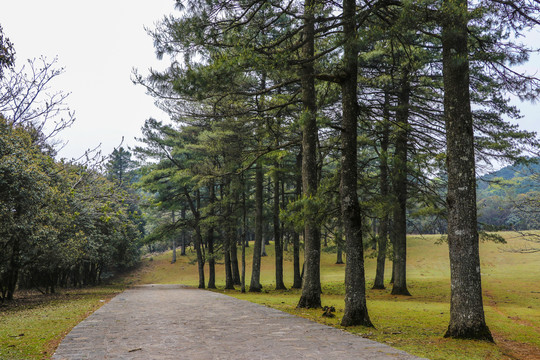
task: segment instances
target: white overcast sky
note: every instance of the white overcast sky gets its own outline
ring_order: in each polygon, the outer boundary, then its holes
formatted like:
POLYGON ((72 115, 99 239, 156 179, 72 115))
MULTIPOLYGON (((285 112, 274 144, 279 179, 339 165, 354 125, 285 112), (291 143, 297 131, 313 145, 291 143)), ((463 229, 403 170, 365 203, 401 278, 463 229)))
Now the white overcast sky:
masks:
POLYGON ((155 23, 166 15, 175 12, 173 0, 97 0, 91 1, 69 0, 0 0, 0 22, 6 35, 15 46, 17 66, 21 66, 27 59, 44 55, 51 60, 58 55, 58 65, 65 67, 65 72, 51 85, 56 89, 72 93, 67 100, 70 109, 75 111, 76 121, 71 128, 61 133, 59 137, 69 142, 59 154, 67 158, 79 157, 85 150, 101 144, 103 154, 109 154, 125 137, 124 145, 135 145, 134 137, 140 137, 140 129, 146 119, 152 117, 163 120, 168 116, 155 107, 152 99, 141 86, 134 86, 130 78, 133 67, 145 75, 149 67, 162 68, 167 65, 167 59, 162 62, 156 60, 152 39, 144 30, 145 26, 154 29, 155 23))
MULTIPOLYGON (((166 59, 162 62, 156 60, 152 40, 145 31, 144 27, 155 28, 155 23, 166 15, 174 12, 174 0, 96 0, 92 1, 70 0, 0 0, 0 23, 3 27, 5 35, 13 42, 17 55, 17 62, 19 66, 27 59, 44 55, 51 60, 58 55, 58 64, 65 67, 65 73, 59 77, 53 85, 55 89, 72 92, 67 101, 71 109, 75 111, 77 120, 70 129, 64 131, 59 137, 69 142, 60 153, 61 157, 76 158, 83 154, 86 149, 93 148, 100 144, 103 154, 109 154, 124 139, 124 146, 135 145, 134 137, 140 137, 140 129, 146 119, 152 117, 165 121, 168 116, 154 106, 152 98, 145 94, 143 87, 133 85, 130 78, 133 67, 146 75, 148 67, 163 68, 168 65, 166 59)), ((540 105, 515 102, 526 117, 519 122, 523 129, 540 132, 539 112, 540 105)), ((530 71, 540 76, 540 56, 525 66, 530 71)), ((540 36, 535 36, 527 41, 538 47, 540 36)))

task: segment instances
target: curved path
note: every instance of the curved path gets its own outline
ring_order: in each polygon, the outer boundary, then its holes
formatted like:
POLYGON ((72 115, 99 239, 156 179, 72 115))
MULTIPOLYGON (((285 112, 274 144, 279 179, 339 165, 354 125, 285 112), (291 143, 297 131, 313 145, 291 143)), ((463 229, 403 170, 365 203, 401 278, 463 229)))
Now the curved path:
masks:
POLYGON ((118 295, 78 325, 67 335, 58 348, 52 359, 206 359, 210 360, 219 359, 368 359, 372 360, 393 359, 420 359, 404 352, 376 342, 270 308, 216 293, 178 285, 146 285, 132 288, 118 295))

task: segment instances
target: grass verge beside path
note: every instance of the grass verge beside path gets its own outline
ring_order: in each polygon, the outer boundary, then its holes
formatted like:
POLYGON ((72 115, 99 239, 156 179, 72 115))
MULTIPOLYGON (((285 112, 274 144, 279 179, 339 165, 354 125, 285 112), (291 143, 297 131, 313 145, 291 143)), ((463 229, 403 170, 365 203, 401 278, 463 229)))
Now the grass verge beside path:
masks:
MULTIPOLYGON (((480 244, 486 319, 497 344, 442 338, 448 324, 450 291, 448 249, 446 245, 434 245, 439 236, 408 236, 408 287, 413 297, 391 296, 387 278, 387 290, 368 290, 368 305, 370 316, 376 328, 352 327, 345 330, 373 340, 385 343, 413 354, 435 360, 467 359, 498 360, 509 359, 540 360, 540 253, 522 254, 506 251, 528 246, 514 233, 501 233, 508 241, 507 245, 484 243, 480 244)), ((118 285, 81 289, 61 290, 59 294, 43 296, 39 294, 19 293, 15 302, 0 306, 0 359, 46 359, 50 357, 63 337, 78 323, 129 285, 144 284, 183 284, 196 286, 198 282, 197 266, 193 262, 195 255, 178 256, 176 264, 170 264, 171 252, 147 257, 138 269, 117 280, 118 285)), ((336 254, 323 251, 321 260, 322 304, 335 306, 336 318, 322 317, 322 310, 296 309, 301 290, 275 291, 273 246, 266 246, 267 256, 262 259, 261 280, 264 292, 242 294, 239 290, 224 291, 224 269, 222 261, 218 259, 216 282, 220 292, 242 299, 275 308, 339 328, 344 308, 344 265, 335 265, 336 254)), ((289 288, 292 283, 292 254, 286 253, 284 267, 285 283, 289 288)), ((375 272, 375 259, 367 257, 366 272, 369 289, 375 272)), ((249 285, 253 246, 247 252, 246 280, 249 285)), ((390 261, 385 273, 390 277, 391 265, 390 261)))
POLYGON ((39 293, 25 292, 16 293, 15 300, 0 307, 0 359, 46 359, 50 358, 65 335, 76 325, 124 289, 124 286, 116 285, 80 289, 60 290, 58 294, 44 295, 39 293))
MULTIPOLYGON (((366 260, 367 291, 369 314, 376 328, 350 327, 345 330, 376 341, 382 342, 415 355, 435 360, 496 360, 509 359, 540 360, 540 290, 538 283, 540 276, 540 253, 530 254, 513 253, 507 250, 528 246, 513 233, 502 233, 509 244, 480 243, 481 253, 485 310, 487 322, 496 339, 496 344, 474 341, 447 339, 442 337, 448 327, 450 290, 448 248, 446 244, 434 245, 440 236, 408 236, 408 287, 413 296, 409 297, 390 295, 391 285, 387 284, 387 290, 371 290, 376 261, 371 257, 366 260)), ((216 281, 219 291, 231 296, 275 308, 339 328, 344 308, 344 265, 335 265, 336 254, 322 251, 321 274, 323 291, 322 298, 323 305, 333 306, 337 309, 335 318, 322 317, 322 310, 296 309, 301 290, 275 291, 273 246, 266 246, 268 257, 263 257, 261 280, 264 292, 243 294, 238 290, 232 291, 224 290, 224 270, 222 264, 217 267, 216 281)), ((170 284, 179 283, 196 286, 198 282, 196 265, 190 264, 190 257, 178 257, 177 264, 170 264, 171 252, 148 258, 139 271, 130 275, 128 281, 132 283, 155 283, 170 284)), ((285 265, 285 283, 288 288, 292 283, 292 257, 287 253, 285 265)), ((249 285, 251 262, 251 246, 246 257, 248 259, 246 281, 249 285)), ((391 267, 390 261, 385 273, 390 277, 391 267)))

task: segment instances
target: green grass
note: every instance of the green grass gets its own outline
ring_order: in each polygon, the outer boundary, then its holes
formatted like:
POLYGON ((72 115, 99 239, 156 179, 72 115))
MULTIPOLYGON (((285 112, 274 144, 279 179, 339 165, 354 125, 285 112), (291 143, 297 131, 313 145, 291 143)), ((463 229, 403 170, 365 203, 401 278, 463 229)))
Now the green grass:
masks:
MULTIPOLYGON (((510 243, 506 245, 487 243, 480 244, 486 319, 496 339, 496 344, 442 338, 448 324, 450 291, 448 249, 446 244, 436 245, 439 236, 408 236, 408 284, 412 297, 390 296, 391 285, 385 290, 370 290, 375 270, 375 258, 366 259, 366 270, 368 285, 368 305, 370 316, 376 328, 352 327, 345 330, 373 340, 379 341, 416 355, 433 359, 540 359, 540 253, 522 254, 506 251, 527 246, 515 233, 501 233, 510 243)), ((19 299, 13 304, 0 307, 0 359, 36 359, 49 358, 62 338, 79 322, 127 286, 147 283, 172 284, 178 283, 197 286, 198 282, 197 268, 193 262, 195 255, 191 253, 185 257, 178 256, 178 262, 171 264, 171 252, 146 257, 139 269, 118 280, 118 285, 64 291, 56 295, 19 294, 19 299)), ((262 304, 339 328, 344 306, 344 265, 335 265, 335 254, 322 252, 321 272, 323 292, 322 304, 336 306, 336 318, 324 318, 321 310, 296 309, 300 294, 300 290, 275 291, 273 246, 267 246, 268 257, 263 257, 261 280, 264 287, 262 293, 245 293, 224 290, 224 268, 221 260, 217 266, 217 290, 231 296, 262 304)), ((292 283, 292 254, 285 253, 285 283, 289 288, 292 283)), ((247 251, 246 283, 250 281, 252 246, 247 251)), ((390 262, 385 272, 390 275, 390 262)))
POLYGON ((66 290, 54 295, 44 295, 32 293, 18 293, 15 302, 0 307, 0 359, 46 359, 50 357, 63 337, 77 324, 102 305, 125 288, 121 285, 90 288, 66 290))
MULTIPOLYGON (((525 247, 526 243, 518 239, 515 233, 500 233, 508 240, 509 244, 480 243, 481 252, 485 311, 488 324, 496 339, 496 344, 474 341, 447 339, 442 337, 448 325, 450 289, 448 251, 447 244, 435 245, 440 236, 408 236, 408 285, 413 297, 390 296, 391 286, 384 290, 371 290, 375 267, 375 260, 369 257, 366 262, 366 270, 368 286, 368 305, 370 316, 376 328, 351 327, 344 330, 399 348, 416 355, 434 359, 540 359, 540 264, 540 253, 530 254, 513 253, 507 250, 525 247)), ((323 289, 322 303, 337 307, 336 318, 330 319, 321 316, 322 310, 308 310, 295 308, 300 296, 300 290, 275 291, 273 247, 266 248, 269 256, 263 258, 261 280, 264 292, 243 294, 238 291, 224 291, 224 270, 222 265, 217 267, 217 281, 218 291, 242 299, 262 304, 340 328, 339 324, 344 308, 344 265, 335 265, 335 254, 322 252, 321 277, 323 289)), ((196 266, 190 263, 194 255, 179 258, 177 264, 170 264, 171 252, 148 258, 139 272, 130 275, 130 283, 180 283, 197 286, 198 282, 196 266)), ((285 284, 290 287, 292 283, 292 257, 287 253, 285 267, 285 284)), ((251 246, 247 253, 246 283, 249 284, 251 272, 251 246)), ((391 269, 389 262, 385 272, 389 277, 391 269)))

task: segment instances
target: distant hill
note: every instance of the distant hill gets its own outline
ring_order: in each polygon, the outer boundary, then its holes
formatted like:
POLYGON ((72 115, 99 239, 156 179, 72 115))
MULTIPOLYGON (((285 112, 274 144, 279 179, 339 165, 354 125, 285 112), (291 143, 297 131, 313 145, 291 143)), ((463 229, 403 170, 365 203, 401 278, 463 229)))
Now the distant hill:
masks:
POLYGON ((540 229, 540 157, 537 162, 525 165, 521 164, 506 167, 483 176, 479 178, 477 196, 479 215, 479 221, 486 230, 511 229, 517 230, 540 229))

